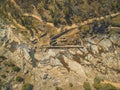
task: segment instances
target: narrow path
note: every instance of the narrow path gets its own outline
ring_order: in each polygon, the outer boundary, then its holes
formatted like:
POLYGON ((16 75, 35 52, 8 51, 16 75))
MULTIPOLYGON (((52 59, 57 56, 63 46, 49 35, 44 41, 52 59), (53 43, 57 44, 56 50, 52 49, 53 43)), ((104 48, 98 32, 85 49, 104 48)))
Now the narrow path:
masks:
MULTIPOLYGON (((66 33, 62 33, 62 31, 58 34, 57 34, 52 37, 55 37, 60 34, 61 36, 65 35, 69 36, 67 35, 71 36, 78 32, 79 32, 77 28, 81 26, 83 26, 91 23, 95 21, 93 20, 99 21, 110 17, 114 17, 120 14, 120 13, 117 13, 113 14, 104 16, 106 17, 101 17, 89 19, 80 23, 79 25, 73 24, 72 26, 68 26, 68 25, 63 28, 68 32, 66 33)), ((57 38, 56 37, 56 39, 57 39, 57 38)))
POLYGON ((12 16, 10 12, 8 12, 8 16, 13 19, 12 20, 12 21, 15 25, 23 30, 27 30, 25 29, 27 28, 17 22, 12 16))
POLYGON ((115 86, 115 87, 120 89, 120 83, 117 83, 109 81, 104 80, 102 83, 104 84, 108 84, 107 83, 112 85, 115 86))
MULTIPOLYGON (((95 20, 98 21, 103 20, 110 17, 114 17, 120 14, 118 11, 118 13, 114 13, 110 15, 107 15, 103 17, 104 16, 100 17, 89 19, 78 24, 79 25, 72 24, 72 26, 65 26, 64 29, 65 29, 69 30, 67 29, 77 28, 81 26, 83 26, 91 23, 95 21, 95 20)), ((71 31, 72 31, 72 30, 71 29, 71 31)))
MULTIPOLYGON (((110 15, 107 15, 103 17, 104 16, 100 17, 89 19, 85 21, 81 22, 77 24, 72 24, 71 26, 67 25, 63 28, 59 27, 61 28, 56 28, 53 23, 47 22, 46 24, 51 26, 55 28, 60 32, 57 33, 59 33, 63 30, 61 29, 68 30, 74 28, 78 28, 80 26, 86 25, 93 22, 94 20, 99 21, 105 19, 105 18, 114 17, 120 14, 118 11, 118 13, 114 13, 110 15)), ((14 0, 10 0, 11 2, 12 3, 13 3, 16 8, 21 12, 24 14, 22 15, 28 17, 29 16, 34 18, 41 22, 44 22, 41 17, 39 14, 39 16, 34 14, 28 13, 24 13, 22 9, 14 0)))
POLYGON ((11 4, 12 2, 14 6, 21 12, 23 12, 22 8, 13 0, 10 0, 11 4))
MULTIPOLYGON (((78 28, 80 26, 86 25, 93 22, 94 20, 99 21, 110 17, 114 17, 120 14, 120 13, 112 13, 114 14, 104 16, 105 17, 101 16, 103 17, 100 17, 89 19, 85 21, 78 23, 78 25, 74 24, 70 25, 72 26, 67 25, 63 28, 66 29, 78 28)), ((34 15, 35 14, 24 13, 23 16, 30 16, 40 21, 40 22, 44 22, 43 21, 40 16, 34 15)), ((45 24, 52 25, 50 26, 54 27, 53 23, 48 22, 45 24)), ((59 29, 58 27, 57 29, 59 29)))

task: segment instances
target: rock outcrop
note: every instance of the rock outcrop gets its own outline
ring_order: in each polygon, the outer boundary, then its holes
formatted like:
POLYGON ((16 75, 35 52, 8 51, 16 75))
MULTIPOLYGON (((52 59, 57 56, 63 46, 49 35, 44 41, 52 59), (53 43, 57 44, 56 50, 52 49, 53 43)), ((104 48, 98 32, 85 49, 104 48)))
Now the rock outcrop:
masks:
MULTIPOLYGON (((53 90, 55 86, 60 86, 67 90, 66 88, 70 88, 68 84, 73 82, 74 87, 79 87, 74 90, 79 90, 79 88, 83 89, 82 85, 86 80, 92 83, 93 79, 97 76, 99 76, 107 80, 108 80, 120 83, 120 53, 120 34, 118 33, 114 33, 110 35, 105 34, 105 35, 98 34, 93 38, 94 37, 89 37, 82 39, 83 44, 83 48, 71 48, 67 49, 67 48, 52 49, 39 48, 24 39, 25 37, 20 33, 16 33, 16 30, 14 30, 7 25, 3 27, 5 28, 0 30, 0 48, 1 55, 5 56, 7 60, 7 58, 16 65, 21 68, 21 72, 26 78, 26 82, 30 82, 29 81, 33 84, 34 84, 34 89, 37 90, 41 89, 44 90, 48 88, 51 90, 53 90)), ((15 86, 13 85, 14 90, 21 90, 19 89, 15 89, 15 87, 22 87, 19 85, 15 86)))

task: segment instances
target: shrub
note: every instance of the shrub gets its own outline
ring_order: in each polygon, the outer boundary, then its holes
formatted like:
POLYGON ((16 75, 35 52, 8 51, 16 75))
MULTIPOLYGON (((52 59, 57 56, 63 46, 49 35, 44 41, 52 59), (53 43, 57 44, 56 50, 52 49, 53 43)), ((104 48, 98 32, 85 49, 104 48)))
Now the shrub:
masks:
POLYGON ((5 79, 6 77, 7 76, 3 74, 3 75, 0 76, 5 79))
POLYGON ((58 22, 59 21, 55 18, 54 17, 52 21, 55 26, 57 26, 58 22))
POLYGON ((83 86, 85 90, 91 90, 91 88, 89 82, 84 82, 83 86))
POLYGON ((93 82, 98 84, 102 81, 104 80, 99 77, 97 77, 93 80, 95 81, 93 82))
POLYGON ((10 67, 14 67, 15 65, 11 62, 4 62, 4 65, 10 67))
POLYGON ((20 70, 21 69, 17 66, 14 66, 12 69, 14 70, 12 71, 19 72, 20 70))
POLYGON ((0 90, 11 90, 11 89, 10 86, 11 88, 10 84, 0 81, 0 90))
POLYGON ((117 88, 110 84, 103 84, 101 88, 99 89, 104 90, 117 90, 117 88))
POLYGON ((95 84, 95 86, 93 86, 97 89, 95 90, 117 90, 117 88, 110 84, 95 84))
POLYGON ((2 90, 12 90, 10 83, 4 83, 2 87, 2 90))
POLYGON ((71 12, 69 11, 71 10, 70 7, 66 7, 63 11, 64 15, 68 16, 71 12))
POLYGON ((6 69, 6 73, 9 73, 8 69, 7 71, 6 69))
POLYGON ((54 90, 62 90, 62 88, 60 87, 56 87, 56 89, 54 90))
POLYGON ((103 86, 99 83, 95 83, 93 84, 94 88, 96 88, 98 90, 103 86))
POLYGON ((17 75, 16 80, 17 82, 21 82, 25 80, 21 77, 19 75, 18 77, 17 75))
POLYGON ((0 61, 1 61, 8 59, 4 56, 0 56, 0 61))
POLYGON ((99 89, 101 87, 102 87, 100 83, 103 79, 99 78, 101 77, 96 77, 94 80, 94 85, 93 83, 94 88, 99 89))
POLYGON ((1 80, 0 82, 0 90, 1 90, 3 86, 3 82, 1 80))
POLYGON ((22 86, 22 90, 33 90, 33 86, 34 85, 27 83, 22 86))
POLYGON ((73 87, 73 84, 71 83, 68 84, 70 85, 68 86, 73 87))
POLYGON ((102 79, 101 79, 97 77, 97 78, 94 79, 94 84, 93 85, 95 89, 96 87, 96 90, 117 90, 116 87, 112 86, 114 85, 108 84, 103 84, 101 83, 102 79))

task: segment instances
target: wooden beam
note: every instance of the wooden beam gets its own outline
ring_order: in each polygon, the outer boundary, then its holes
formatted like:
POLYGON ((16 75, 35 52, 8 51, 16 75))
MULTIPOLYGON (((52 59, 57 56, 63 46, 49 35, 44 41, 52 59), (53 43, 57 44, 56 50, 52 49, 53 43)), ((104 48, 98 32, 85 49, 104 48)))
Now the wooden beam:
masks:
POLYGON ((42 48, 54 49, 61 48, 59 49, 64 48, 85 48, 83 46, 75 45, 67 45, 63 46, 43 46, 42 48))

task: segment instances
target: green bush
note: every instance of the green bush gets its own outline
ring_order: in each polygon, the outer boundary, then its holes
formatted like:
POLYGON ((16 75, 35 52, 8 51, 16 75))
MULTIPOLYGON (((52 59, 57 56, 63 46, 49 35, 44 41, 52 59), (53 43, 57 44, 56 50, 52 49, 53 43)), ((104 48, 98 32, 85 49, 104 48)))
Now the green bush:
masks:
POLYGON ((63 11, 64 15, 68 16, 71 12, 69 11, 71 10, 70 7, 66 7, 63 11))
POLYGON ((99 78, 101 77, 96 77, 94 80, 94 85, 93 83, 94 88, 99 89, 103 86, 99 83, 104 79, 99 78))
POLYGON ((34 85, 27 83, 22 86, 22 90, 33 90, 33 86, 34 85))
POLYGON ((21 82, 25 80, 21 77, 19 75, 18 77, 17 75, 16 80, 17 82, 21 82))
POLYGON ((17 66, 14 66, 12 69, 14 70, 12 71, 19 72, 20 70, 21 69, 17 66))
POLYGON ((117 88, 110 84, 103 84, 101 88, 99 89, 102 90, 117 90, 117 88))
POLYGON ((97 77, 93 80, 95 81, 93 82, 98 84, 102 81, 104 80, 99 77, 97 77))
POLYGON ((58 20, 55 18, 54 17, 52 21, 55 26, 58 24, 58 20))
POLYGON ((117 90, 117 88, 110 84, 96 84, 95 83, 94 88, 96 88, 96 90, 117 90))
POLYGON ((93 84, 94 88, 96 88, 98 90, 103 86, 99 83, 95 83, 93 84))
POLYGON ((117 90, 116 87, 112 86, 114 85, 108 84, 103 84, 100 82, 104 80, 102 79, 101 79, 98 77, 97 76, 94 80, 94 84, 93 85, 95 89, 96 87, 96 90, 117 90))
POLYGON ((56 87, 55 90, 62 90, 62 88, 60 87, 56 87))
POLYGON ((89 82, 84 82, 83 86, 85 90, 91 90, 91 88, 89 82))

